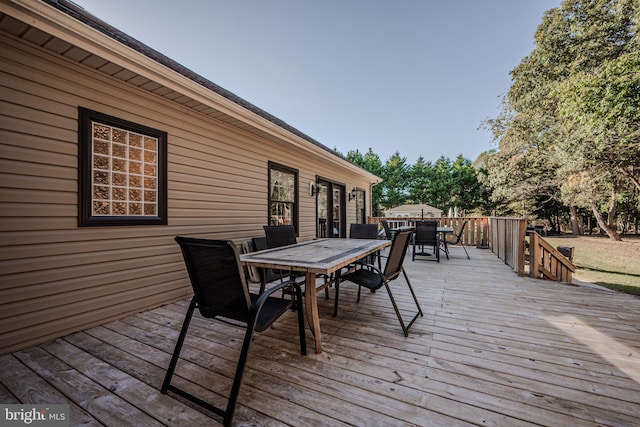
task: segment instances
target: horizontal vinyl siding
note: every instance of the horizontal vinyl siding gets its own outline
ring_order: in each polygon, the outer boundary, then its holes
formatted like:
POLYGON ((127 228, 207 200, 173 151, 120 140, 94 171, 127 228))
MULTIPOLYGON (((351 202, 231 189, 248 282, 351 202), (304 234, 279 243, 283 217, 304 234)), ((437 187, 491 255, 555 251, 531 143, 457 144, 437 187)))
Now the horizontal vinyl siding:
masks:
MULTIPOLYGON (((173 238, 177 234, 234 240, 238 245, 246 238, 263 233, 261 226, 267 222, 267 164, 273 161, 299 170, 300 240, 315 238, 315 198, 308 195, 308 184, 318 174, 346 184, 347 192, 354 186, 368 188, 367 180, 317 156, 313 157, 222 123, 125 83, 30 46, 2 33, 0 37, 0 110, 0 354, 21 348, 182 298, 191 293, 179 249, 173 238), (77 227, 77 112, 78 105, 168 132, 168 226, 77 227)), ((355 219, 355 202, 347 202, 347 224, 355 219)))

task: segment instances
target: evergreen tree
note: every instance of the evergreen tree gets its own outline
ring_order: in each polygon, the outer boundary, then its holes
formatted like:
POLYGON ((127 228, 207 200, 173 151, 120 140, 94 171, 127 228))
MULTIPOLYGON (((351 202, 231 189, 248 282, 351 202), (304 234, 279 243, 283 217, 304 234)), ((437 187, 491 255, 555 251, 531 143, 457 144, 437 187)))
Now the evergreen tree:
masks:
MULTIPOLYGON (((380 158, 380 157, 369 148, 368 152, 364 155, 357 150, 350 150, 347 154, 347 159, 366 170, 382 178, 384 175, 384 167, 380 158)), ((379 184, 372 187, 372 192, 371 196, 372 204, 372 216, 381 216, 382 214, 381 202, 383 189, 383 184, 379 184)))
POLYGON ((409 177, 410 179, 410 170, 406 163, 406 158, 401 156, 397 150, 387 161, 384 168, 383 176, 384 180, 382 184, 382 198, 381 203, 384 208, 388 209, 406 203, 408 196, 408 190, 410 187, 409 177))
POLYGON ((424 160, 424 159, 421 155, 410 169, 410 180, 408 201, 415 204, 430 204, 431 202, 432 195, 430 191, 430 184, 433 179, 433 168, 431 163, 424 160))

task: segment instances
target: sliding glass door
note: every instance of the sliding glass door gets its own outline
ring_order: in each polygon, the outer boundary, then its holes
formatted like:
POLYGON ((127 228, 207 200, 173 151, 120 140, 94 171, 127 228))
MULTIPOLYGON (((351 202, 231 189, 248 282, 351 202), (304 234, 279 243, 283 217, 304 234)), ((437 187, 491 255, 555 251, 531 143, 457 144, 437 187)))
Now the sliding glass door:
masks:
POLYGON ((345 198, 345 186, 326 180, 319 179, 317 182, 317 217, 316 225, 317 227, 316 234, 318 238, 333 238, 346 237, 346 221, 345 198))

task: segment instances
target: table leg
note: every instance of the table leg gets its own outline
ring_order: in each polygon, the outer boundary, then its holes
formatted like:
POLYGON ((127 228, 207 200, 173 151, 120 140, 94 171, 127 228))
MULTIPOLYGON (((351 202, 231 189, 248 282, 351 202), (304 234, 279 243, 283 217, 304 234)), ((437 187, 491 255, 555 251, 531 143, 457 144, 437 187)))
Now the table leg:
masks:
POLYGON ((315 273, 306 273, 305 282, 305 306, 306 314, 311 331, 315 339, 316 354, 320 354, 322 351, 322 346, 321 333, 317 301, 317 296, 315 282, 316 284, 316 277, 315 273))
POLYGON ((266 284, 266 278, 267 272, 265 268, 261 268, 261 276, 260 274, 261 283, 259 293, 260 295, 265 292, 266 284))

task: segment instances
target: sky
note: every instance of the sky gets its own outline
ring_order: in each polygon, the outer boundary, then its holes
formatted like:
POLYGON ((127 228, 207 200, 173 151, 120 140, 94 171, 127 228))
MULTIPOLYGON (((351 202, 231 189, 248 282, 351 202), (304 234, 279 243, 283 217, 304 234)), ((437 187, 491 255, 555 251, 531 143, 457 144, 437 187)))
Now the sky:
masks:
POLYGON ((496 147, 489 132, 481 128, 482 121, 498 116, 502 99, 511 85, 510 71, 534 49, 534 34, 546 10, 560 6, 561 0, 175 0, 72 0, 77 4, 104 21, 236 95, 275 116, 319 142, 346 155, 351 149, 365 153, 371 148, 385 163, 396 151, 412 165, 421 156, 431 163, 443 156, 453 160, 460 154, 473 161, 483 152, 496 147))

